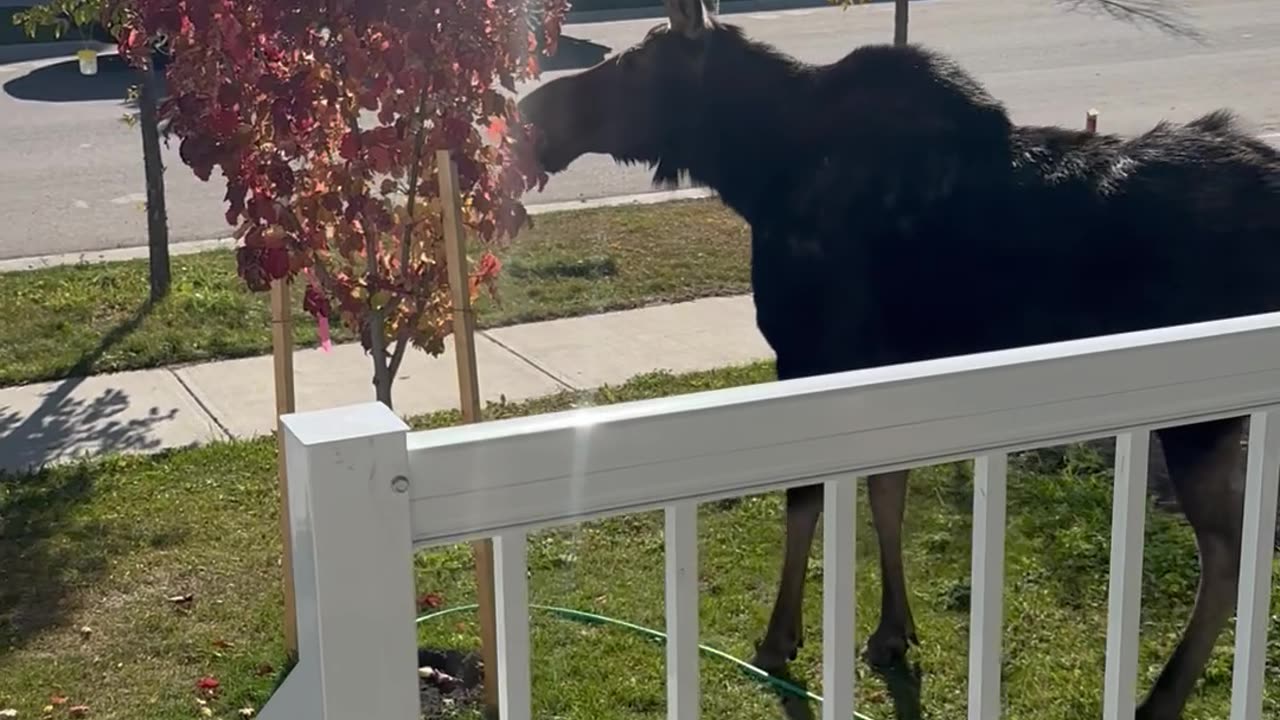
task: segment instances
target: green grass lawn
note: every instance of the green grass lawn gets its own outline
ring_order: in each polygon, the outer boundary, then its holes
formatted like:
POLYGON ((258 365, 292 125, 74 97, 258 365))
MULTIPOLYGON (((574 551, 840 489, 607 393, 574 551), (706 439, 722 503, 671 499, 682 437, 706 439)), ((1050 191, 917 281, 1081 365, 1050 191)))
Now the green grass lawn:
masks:
MULTIPOLYGON (((235 272, 234 256, 229 250, 174 257, 172 295, 153 307, 144 302, 149 292, 145 260, 71 266, 0 275, 0 372, 0 387, 63 377, 269 353, 271 349, 268 295, 248 293, 235 272)), ((749 241, 746 225, 716 200, 701 200, 646 206, 592 209, 543 215, 501 253, 505 271, 499 282, 500 305, 483 295, 476 308, 482 328, 742 292, 749 290, 749 241)), ((317 344, 315 323, 301 308, 301 288, 295 288, 295 342, 301 347, 317 344)), ((353 336, 335 325, 335 341, 351 340, 353 336)))
MULTIPOLYGON (((53 695, 67 699, 49 717, 67 717, 69 705, 85 704, 91 718, 146 719, 201 717, 197 680, 216 677, 220 688, 206 704, 211 717, 237 719, 242 708, 260 708, 281 671, 281 596, 273 440, 266 438, 137 457, 120 457, 0 479, 0 709, 16 709, 18 718, 40 718, 53 695)), ((1111 484, 1110 470, 1083 448, 1018 456, 1011 465, 1004 648, 1005 717, 1015 720, 1073 720, 1099 716, 1104 652, 1111 484)), ((859 709, 873 718, 955 718, 965 716, 971 484, 967 463, 925 469, 912 474, 905 558, 922 644, 914 653, 920 676, 881 677, 858 663, 859 709)), ((535 533, 529 542, 532 602, 595 612, 661 629, 663 621, 661 516, 643 513, 535 533)), ((626 630, 580 624, 533 611, 535 717, 589 720, 665 718, 662 645, 626 630)), ((736 503, 708 504, 700 512, 701 641, 745 660, 763 631, 776 582, 782 535, 780 495, 772 492, 736 503)), ((1151 509, 1147 533, 1140 680, 1144 692, 1175 641, 1191 606, 1197 573, 1193 539, 1182 519, 1151 509)), ((502 417, 767 381, 773 368, 765 364, 680 376, 654 374, 584 396, 560 395, 528 403, 489 407, 489 417, 502 417)), ((704 717, 750 720, 780 717, 777 697, 722 660, 703 656, 702 677, 704 717)), ((445 609, 472 602, 472 567, 467 546, 423 551, 415 562, 419 593, 436 593, 445 609)), ((864 488, 859 488, 857 637, 861 646, 877 616, 879 581, 864 488)), ((1227 718, 1233 634, 1226 631, 1185 716, 1199 720, 1227 718)), ((811 563, 806 647, 793 667, 796 678, 820 694, 821 548, 811 563)), ((475 649, 478 628, 469 612, 421 624, 421 643, 438 648, 475 649)), ((1280 633, 1272 630, 1265 718, 1280 714, 1280 633)), ((456 423, 454 413, 415 420, 417 428, 456 423)), ((477 718, 474 707, 454 704, 445 715, 477 718)))

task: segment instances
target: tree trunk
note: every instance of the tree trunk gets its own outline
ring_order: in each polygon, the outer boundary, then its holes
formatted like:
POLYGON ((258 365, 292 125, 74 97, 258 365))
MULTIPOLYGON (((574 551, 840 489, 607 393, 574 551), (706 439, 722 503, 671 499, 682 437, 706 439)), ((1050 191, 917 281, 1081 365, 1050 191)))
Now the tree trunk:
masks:
POLYGON ((158 301, 169 292, 171 281, 171 270, 168 241, 167 215, 158 121, 159 78, 153 65, 142 70, 142 87, 139 99, 147 204, 148 241, 149 249, 151 301, 158 301))
POLYGON ((898 46, 907 44, 908 40, 907 30, 908 26, 909 10, 908 4, 909 0, 895 0, 894 25, 894 45, 898 46))

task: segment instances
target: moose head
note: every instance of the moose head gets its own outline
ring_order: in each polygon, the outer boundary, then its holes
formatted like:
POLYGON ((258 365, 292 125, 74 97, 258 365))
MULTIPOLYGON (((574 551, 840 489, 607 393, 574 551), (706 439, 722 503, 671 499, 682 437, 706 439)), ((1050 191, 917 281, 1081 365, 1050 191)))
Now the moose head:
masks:
POLYGON ((520 114, 536 129, 538 161, 548 173, 559 173, 584 154, 605 154, 624 164, 641 163, 654 169, 654 185, 670 185, 684 176, 715 189, 723 201, 755 225, 764 210, 759 206, 789 192, 801 206, 784 214, 809 213, 824 177, 845 193, 865 193, 886 209, 910 192, 933 199, 952 192, 956 165, 992 165, 995 173, 1007 172, 1011 125, 1004 108, 956 63, 941 54, 915 46, 870 45, 855 48, 844 58, 827 66, 804 63, 744 34, 740 28, 715 19, 698 0, 664 0, 668 20, 650 30, 641 42, 585 70, 547 82, 520 100, 520 114))
POLYGON ((546 171, 556 174, 585 153, 607 154, 624 163, 644 163, 657 168, 676 160, 683 146, 696 140, 696 118, 703 103, 707 58, 713 45, 741 38, 739 34, 718 23, 703 6, 701 0, 664 0, 669 20, 650 29, 641 42, 581 72, 557 78, 538 87, 519 103, 520 114, 538 130, 538 159, 546 171))

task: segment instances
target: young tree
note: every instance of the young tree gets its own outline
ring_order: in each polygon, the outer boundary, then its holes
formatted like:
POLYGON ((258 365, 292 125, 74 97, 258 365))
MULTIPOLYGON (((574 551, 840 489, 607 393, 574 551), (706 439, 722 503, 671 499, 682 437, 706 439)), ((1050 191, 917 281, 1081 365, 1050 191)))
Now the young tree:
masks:
MULTIPOLYGON (((148 239, 150 266, 150 300, 156 301, 167 295, 171 282, 171 269, 164 182, 157 112, 160 83, 155 69, 148 64, 140 69, 140 81, 136 98, 139 104, 139 124, 141 128, 147 206, 148 239)), ((88 39, 93 25, 99 24, 118 42, 123 25, 125 4, 108 5, 102 0, 50 0, 45 3, 36 5, 14 15, 15 24, 21 25, 29 36, 34 37, 41 27, 52 27, 55 37, 61 37, 69 26, 75 26, 83 41, 88 39)))
MULTIPOLYGON (((146 38, 164 35, 173 55, 167 71, 170 93, 158 112, 181 142, 180 157, 204 181, 218 168, 226 181, 227 221, 236 228, 239 274, 252 290, 266 291, 273 279, 308 277, 304 307, 319 319, 334 316, 358 334, 372 358, 376 398, 390 407, 392 383, 409 344, 438 355, 449 332, 451 314, 435 156, 438 149, 452 150, 462 182, 464 223, 483 245, 513 237, 528 218, 519 198, 531 185, 543 183, 512 96, 516 82, 538 74, 526 0, 130 0, 121 51, 143 66, 149 61, 146 38)), ((552 53, 566 7, 565 0, 531 0, 542 3, 542 31, 552 53)), ((495 278, 500 263, 486 250, 471 269, 472 293, 495 278)))

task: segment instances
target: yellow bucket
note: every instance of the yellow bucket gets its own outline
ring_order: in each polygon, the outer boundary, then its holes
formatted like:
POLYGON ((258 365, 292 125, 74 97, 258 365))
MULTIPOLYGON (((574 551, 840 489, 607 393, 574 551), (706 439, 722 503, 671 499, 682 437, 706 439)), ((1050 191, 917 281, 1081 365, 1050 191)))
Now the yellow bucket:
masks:
POLYGON ((83 49, 76 52, 79 63, 79 68, 82 75, 96 75, 98 70, 98 54, 96 50, 90 49, 83 49))

